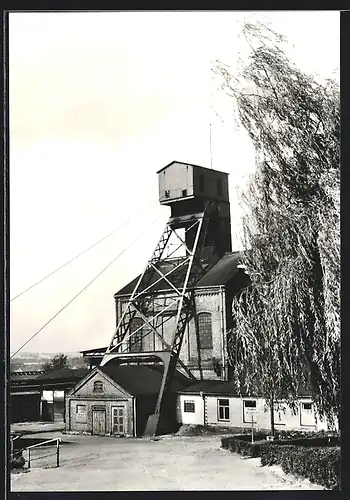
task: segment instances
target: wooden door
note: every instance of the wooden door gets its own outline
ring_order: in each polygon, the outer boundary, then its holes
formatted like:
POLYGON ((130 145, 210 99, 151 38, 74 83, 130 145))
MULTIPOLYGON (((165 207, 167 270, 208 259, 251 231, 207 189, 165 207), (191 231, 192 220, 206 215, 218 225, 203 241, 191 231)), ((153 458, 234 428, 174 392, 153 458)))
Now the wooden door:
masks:
POLYGON ((125 418, 126 414, 125 407, 123 406, 117 406, 112 408, 112 433, 115 434, 125 434, 126 432, 126 425, 125 418))
POLYGON ((92 431, 93 435, 105 435, 106 433, 106 412, 103 410, 93 410, 92 413, 92 431))

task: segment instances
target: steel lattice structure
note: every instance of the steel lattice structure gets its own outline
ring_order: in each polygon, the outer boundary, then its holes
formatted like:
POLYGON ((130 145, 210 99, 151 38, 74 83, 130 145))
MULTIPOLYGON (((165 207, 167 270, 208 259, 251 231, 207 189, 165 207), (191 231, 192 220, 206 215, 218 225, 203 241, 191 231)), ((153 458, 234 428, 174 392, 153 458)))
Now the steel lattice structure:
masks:
POLYGON ((181 366, 190 378, 195 378, 179 358, 182 343, 186 326, 195 314, 194 291, 195 284, 203 275, 211 264, 218 258, 214 255, 203 257, 203 250, 213 212, 217 210, 215 202, 207 202, 203 212, 182 217, 171 217, 168 221, 161 237, 144 271, 141 275, 123 312, 101 363, 102 366, 111 361, 160 360, 164 363, 164 372, 161 386, 154 415, 150 417, 146 430, 146 434, 153 435, 157 433, 163 400, 168 388, 177 365, 181 366), (153 351, 133 352, 133 338, 143 338, 152 333, 162 342, 162 350, 153 351), (159 332, 163 324, 175 317, 174 332, 170 345, 163 339, 159 332), (159 299, 159 283, 165 284, 173 293, 169 299, 169 293, 166 298, 159 299), (130 325, 135 317, 140 318, 141 322, 140 326, 132 331, 130 325), (174 251, 169 248, 169 243, 172 236, 179 242, 174 251), (152 313, 152 306, 155 300, 162 302, 157 313, 152 313), (173 254, 182 249, 186 255, 180 258, 173 258, 173 254), (185 237, 180 237, 177 231, 180 228, 184 230, 185 237))

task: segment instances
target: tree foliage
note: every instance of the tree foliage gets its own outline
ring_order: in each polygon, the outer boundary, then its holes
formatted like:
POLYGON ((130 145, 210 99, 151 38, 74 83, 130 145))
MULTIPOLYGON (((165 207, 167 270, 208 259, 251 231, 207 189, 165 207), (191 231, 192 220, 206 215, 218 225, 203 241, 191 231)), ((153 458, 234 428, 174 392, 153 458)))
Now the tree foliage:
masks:
POLYGON ((42 370, 46 372, 48 372, 57 369, 63 369, 68 368, 68 360, 67 355, 60 353, 56 355, 51 359, 42 364, 42 370))
POLYGON ((243 28, 243 36, 251 51, 249 61, 241 65, 238 73, 234 74, 224 63, 217 61, 213 70, 223 90, 233 97, 235 117, 248 133, 254 145, 256 153, 256 170, 244 199, 250 208, 244 222, 245 266, 252 285, 233 301, 234 326, 228 341, 230 358, 237 381, 243 372, 249 389, 257 390, 270 397, 287 400, 293 407, 301 387, 310 385, 319 414, 331 418, 339 412, 340 360, 340 169, 339 133, 340 129, 339 90, 337 83, 332 80, 321 82, 299 70, 287 57, 284 49, 285 39, 264 25, 246 23, 243 28))

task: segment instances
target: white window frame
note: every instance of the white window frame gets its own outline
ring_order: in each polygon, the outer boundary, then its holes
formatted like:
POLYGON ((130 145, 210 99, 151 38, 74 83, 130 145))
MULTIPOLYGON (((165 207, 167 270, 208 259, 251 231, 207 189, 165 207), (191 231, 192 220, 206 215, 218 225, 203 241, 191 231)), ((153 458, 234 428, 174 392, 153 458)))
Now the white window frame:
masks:
POLYGON ((218 421, 225 422, 229 422, 230 420, 230 399, 228 398, 217 398, 217 411, 218 421), (223 414, 224 414, 224 418, 220 418, 220 408, 222 408, 224 409, 223 414), (222 401, 226 401, 229 403, 227 404, 223 404, 219 403, 222 401), (226 412, 226 408, 228 412, 228 418, 225 418, 226 412))
MULTIPOLYGON (((244 399, 243 402, 243 422, 246 423, 251 423, 252 419, 251 414, 256 415, 257 411, 257 400, 255 399, 244 399), (246 405, 247 402, 251 403, 255 403, 255 407, 251 407, 247 406, 246 405), (247 412, 246 413, 246 408, 255 408, 255 411, 247 412)), ((254 415, 253 417, 253 423, 254 421, 254 415)))
POLYGON ((300 404, 300 426, 303 427, 315 427, 316 423, 315 419, 314 406, 313 402, 311 401, 301 401, 300 404), (313 418, 313 422, 312 424, 308 424, 302 423, 303 419, 302 418, 303 411, 310 411, 310 410, 305 410, 304 405, 306 404, 311 404, 311 409, 311 413, 313 418))
POLYGON ((184 400, 184 413, 195 413, 196 409, 195 411, 195 400, 184 400), (189 405, 187 404, 193 405, 193 410, 186 410, 186 405, 189 405))

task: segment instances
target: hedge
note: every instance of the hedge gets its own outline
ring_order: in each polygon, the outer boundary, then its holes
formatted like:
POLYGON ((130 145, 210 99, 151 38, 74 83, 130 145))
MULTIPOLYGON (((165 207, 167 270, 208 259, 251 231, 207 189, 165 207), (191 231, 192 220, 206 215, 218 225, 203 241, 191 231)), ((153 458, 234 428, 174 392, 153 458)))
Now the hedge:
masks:
POLYGON ((271 445, 260 448, 262 466, 279 464, 284 472, 302 476, 309 479, 310 481, 334 490, 340 489, 340 447, 307 447, 303 446, 270 444, 271 445))
POLYGON ((259 435, 258 432, 255 436, 256 441, 255 439, 254 443, 251 443, 251 436, 247 435, 241 435, 226 437, 221 438, 221 444, 222 448, 230 450, 232 452, 239 453, 240 455, 254 457, 261 457, 261 448, 269 445, 271 442, 264 439, 265 435, 259 435))

